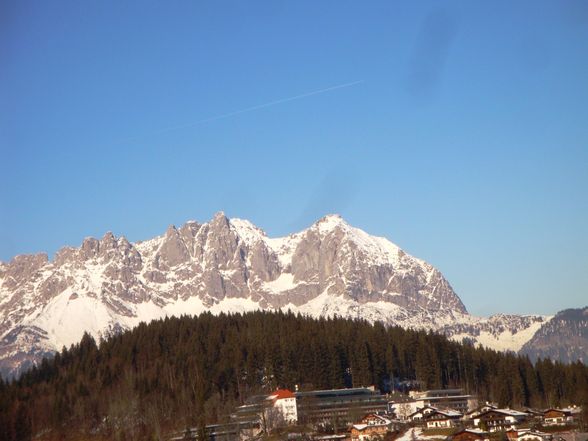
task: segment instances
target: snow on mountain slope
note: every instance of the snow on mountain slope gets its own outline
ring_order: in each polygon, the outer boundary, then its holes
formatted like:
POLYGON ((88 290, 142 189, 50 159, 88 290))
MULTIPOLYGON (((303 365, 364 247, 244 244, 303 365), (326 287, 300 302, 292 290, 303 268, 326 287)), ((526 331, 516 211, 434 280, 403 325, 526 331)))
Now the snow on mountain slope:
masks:
POLYGON ((502 314, 497 314, 488 318, 474 317, 475 316, 464 317, 454 323, 445 326, 438 330, 457 342, 458 341, 467 340, 498 351, 504 351, 508 350, 518 352, 523 346, 528 341, 534 336, 536 332, 551 320, 553 316, 527 315, 522 316, 502 314))
POLYGON ((588 363, 588 307, 574 309, 569 309, 558 312, 549 322, 535 333, 524 345, 520 352, 527 355, 533 360, 540 358, 551 358, 570 363, 578 361, 584 363, 588 363))
POLYGON ((136 326, 140 321, 148 321, 169 315, 249 311, 257 309, 291 310, 316 317, 335 314, 413 328, 438 330, 458 340, 466 337, 499 349, 517 349, 532 336, 545 318, 529 317, 511 325, 517 319, 504 317, 481 319, 472 317, 441 273, 429 264, 408 254, 385 238, 375 237, 349 225, 338 215, 327 215, 305 230, 282 238, 270 238, 260 229, 247 220, 229 219, 221 212, 207 223, 189 222, 179 228, 170 226, 163 235, 135 244, 107 232, 102 239, 86 238, 79 248, 64 247, 51 262, 45 254, 18 256, 8 263, 0 263, 0 372, 10 373, 37 360, 41 356, 77 342, 85 331, 98 338, 136 326))

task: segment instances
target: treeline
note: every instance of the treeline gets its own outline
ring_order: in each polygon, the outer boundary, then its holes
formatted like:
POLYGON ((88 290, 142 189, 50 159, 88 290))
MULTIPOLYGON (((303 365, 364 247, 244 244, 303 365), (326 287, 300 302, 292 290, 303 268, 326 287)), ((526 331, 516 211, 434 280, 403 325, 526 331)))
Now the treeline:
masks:
POLYGON ((588 403, 588 367, 580 363, 566 365, 548 360, 539 360, 534 366, 527 358, 452 342, 437 334, 405 330, 341 318, 313 319, 289 313, 252 312, 246 314, 169 318, 146 324, 97 344, 89 335, 85 335, 80 343, 47 359, 12 382, 0 381, 0 440, 55 439, 162 439, 171 430, 223 421, 234 407, 251 395, 279 387, 309 389, 376 385, 387 390, 393 378, 420 381, 423 388, 461 387, 480 398, 495 401, 501 405, 541 407, 588 403))

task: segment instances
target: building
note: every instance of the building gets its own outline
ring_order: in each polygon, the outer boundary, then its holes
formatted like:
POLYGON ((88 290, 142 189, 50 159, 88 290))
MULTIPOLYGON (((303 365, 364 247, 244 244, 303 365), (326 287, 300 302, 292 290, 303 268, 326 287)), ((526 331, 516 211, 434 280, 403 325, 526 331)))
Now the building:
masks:
POLYGON ((498 409, 498 406, 492 403, 487 402, 483 404, 470 411, 464 415, 466 419, 474 419, 481 414, 493 409, 498 409))
MULTIPOLYGON (((258 424, 254 423, 231 422, 226 424, 216 424, 206 425, 205 430, 205 441, 239 441, 253 438, 261 432, 258 424)), ((174 432, 168 441, 199 440, 199 430, 196 426, 191 428, 174 432)))
POLYGON ((490 434, 484 431, 476 429, 465 429, 456 433, 449 438, 452 441, 490 441, 490 434))
POLYGON ((543 418, 544 412, 541 410, 534 409, 529 407, 526 407, 521 410, 525 412, 529 415, 529 420, 531 420, 534 422, 542 424, 543 422, 543 418))
POLYGON ((232 420, 243 423, 247 423, 258 422, 261 427, 265 429, 271 429, 282 426, 296 424, 298 420, 297 403, 295 394, 287 389, 279 389, 268 395, 258 395, 250 397, 244 405, 237 407, 235 413, 231 416, 232 420))
POLYGON ((296 392, 298 419, 302 423, 325 424, 329 423, 341 427, 349 425, 358 420, 363 415, 374 413, 385 413, 387 409, 387 401, 385 396, 381 394, 373 388, 358 388, 323 390, 296 392))
POLYGON ((395 415, 397 419, 404 420, 408 420, 410 415, 417 411, 420 408, 425 407, 424 403, 416 402, 415 400, 408 398, 405 399, 388 401, 387 408, 388 414, 395 415))
POLYGON ((351 441, 367 441, 381 439, 386 435, 386 433, 392 429, 392 421, 383 416, 375 414, 369 414, 363 418, 359 423, 353 425, 351 429, 351 441))
POLYGON ((551 434, 529 429, 520 429, 517 434, 517 441, 549 441, 553 439, 551 434))
POLYGON ((552 439, 552 435, 550 434, 526 428, 517 430, 513 429, 507 431, 506 435, 509 441, 549 441, 552 439))
POLYGON ((439 389, 435 390, 428 390, 421 392, 411 392, 410 395, 415 401, 422 403, 420 407, 429 406, 435 407, 439 409, 450 409, 458 411, 464 414, 478 405, 477 397, 463 393, 463 389, 439 389))
POLYGON ((429 406, 425 406, 425 407, 417 409, 416 411, 409 415, 406 419, 416 424, 423 423, 423 425, 428 415, 433 413, 437 411, 437 409, 433 407, 429 406))
POLYGON ((548 409, 543 412, 543 426, 563 426, 573 424, 575 423, 582 409, 578 407, 576 407, 562 409, 552 408, 548 409))
POLYGON ((427 429, 447 428, 451 428, 456 426, 462 418, 462 414, 456 411, 450 410, 442 410, 436 409, 431 412, 427 413, 424 417, 424 421, 427 429))
POLYGON ((276 418, 275 425, 283 425, 281 424, 289 425, 298 423, 297 403, 295 394, 287 389, 279 389, 266 398, 271 402, 271 406, 267 407, 266 413, 276 418))
POLYGON ((347 427, 364 415, 371 413, 385 413, 387 406, 387 399, 373 388, 352 388, 348 389, 318 390, 298 392, 294 393, 285 389, 280 389, 268 395, 258 395, 250 397, 244 405, 237 407, 231 417, 233 421, 245 423, 258 422, 261 427, 269 429, 282 425, 296 424, 298 422, 320 425, 328 424, 340 428, 347 427))
POLYGON ((509 409, 503 409, 493 408, 481 413, 473 418, 474 425, 478 427, 492 432, 501 431, 505 431, 513 429, 516 430, 518 425, 524 422, 528 417, 527 413, 509 409))
POLYGON ((257 422, 258 425, 261 424, 261 420, 267 405, 268 406, 267 395, 256 395, 248 398, 244 404, 237 407, 231 417, 232 420, 240 423, 248 423, 257 422))
POLYGON ((468 394, 464 394, 462 389, 440 389, 438 390, 429 390, 421 392, 411 392, 408 399, 393 400, 388 402, 388 413, 394 413, 400 420, 407 420, 409 416, 418 410, 428 406, 440 409, 449 409, 457 411, 463 414, 473 409, 478 405, 478 401, 476 397, 468 394))
POLYGON ((463 415, 459 412, 447 409, 440 409, 430 406, 425 406, 424 408, 420 409, 408 416, 408 420, 414 423, 424 425, 427 429, 442 428, 448 428, 455 427, 456 425, 461 419, 463 415))

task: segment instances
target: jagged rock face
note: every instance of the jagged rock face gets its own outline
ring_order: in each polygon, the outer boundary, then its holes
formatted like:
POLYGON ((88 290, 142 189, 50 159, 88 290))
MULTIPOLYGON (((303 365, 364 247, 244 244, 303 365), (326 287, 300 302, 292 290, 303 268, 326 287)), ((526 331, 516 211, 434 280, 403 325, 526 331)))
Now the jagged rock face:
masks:
POLYGON ((131 328, 141 322, 170 315, 245 311, 256 309, 287 309, 315 316, 336 314, 409 327, 440 330, 451 324, 474 321, 443 275, 429 264, 407 254, 386 239, 372 236, 349 225, 337 215, 326 216, 304 231, 283 238, 269 239, 264 232, 247 221, 227 218, 222 212, 206 223, 189 222, 178 229, 171 225, 163 235, 147 241, 132 243, 107 232, 102 239, 86 238, 79 248, 65 247, 50 262, 46 255, 18 256, 8 263, 0 263, 0 367, 3 360, 14 368, 20 360, 33 360, 36 355, 51 352, 78 341, 86 330, 97 338, 118 330, 131 328))

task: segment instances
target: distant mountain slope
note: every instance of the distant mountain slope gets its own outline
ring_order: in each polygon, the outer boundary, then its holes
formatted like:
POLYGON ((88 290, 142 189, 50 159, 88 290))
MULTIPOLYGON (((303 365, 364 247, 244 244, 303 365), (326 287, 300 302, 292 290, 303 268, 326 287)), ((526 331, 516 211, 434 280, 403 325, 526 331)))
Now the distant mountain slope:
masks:
POLYGON ((372 236, 348 224, 338 215, 326 216, 301 232, 280 238, 269 238, 262 230, 245 220, 228 218, 221 212, 207 223, 189 222, 179 228, 170 225, 164 235, 135 244, 107 232, 102 239, 86 238, 79 248, 66 247, 57 252, 52 262, 45 254, 16 256, 10 263, 0 263, 0 372, 14 372, 46 354, 78 342, 85 330, 96 338, 136 326, 140 322, 171 315, 266 310, 290 310, 316 317, 337 315, 410 328, 440 331, 459 341, 464 338, 500 350, 519 350, 550 317, 532 316, 495 316, 486 320, 471 316, 449 283, 437 269, 422 260, 408 254, 385 238, 372 236))
POLYGON ((526 344, 522 348, 521 353, 528 355, 533 360, 540 358, 550 358, 559 360, 565 362, 571 362, 580 361, 587 365, 588 361, 588 307, 577 309, 568 309, 560 312, 553 317, 553 319, 540 328, 526 344))

